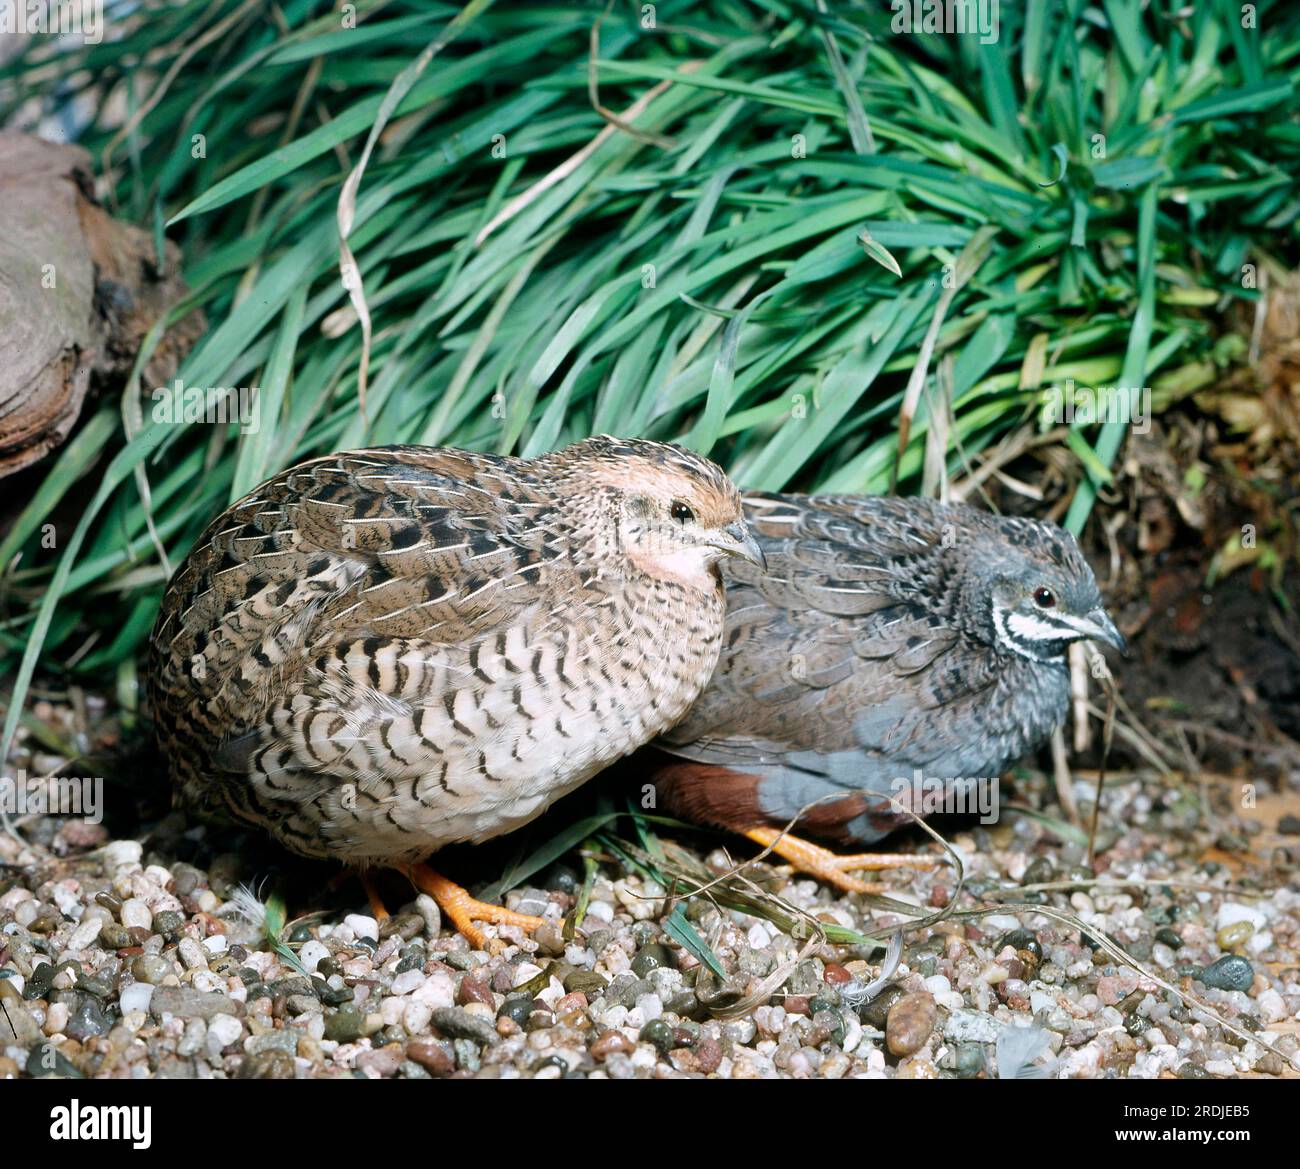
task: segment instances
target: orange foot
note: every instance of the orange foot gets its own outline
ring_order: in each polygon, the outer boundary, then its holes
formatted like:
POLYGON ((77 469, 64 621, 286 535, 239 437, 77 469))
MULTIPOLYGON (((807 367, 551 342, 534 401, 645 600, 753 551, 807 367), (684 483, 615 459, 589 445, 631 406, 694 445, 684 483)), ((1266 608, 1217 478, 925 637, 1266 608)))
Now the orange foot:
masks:
POLYGON ((860 853, 842 856, 806 840, 770 827, 756 827, 743 832, 746 837, 787 860, 798 870, 823 880, 846 892, 863 893, 881 893, 886 886, 847 875, 850 870, 880 870, 894 868, 908 868, 929 869, 935 867, 936 861, 930 857, 901 854, 860 853))
POLYGON ((372 915, 378 924, 381 925, 392 916, 387 909, 371 871, 357 869, 355 873, 366 894, 372 915))
POLYGON ((530 931, 542 926, 543 918, 513 912, 501 906, 478 901, 463 888, 421 863, 410 866, 408 874, 413 884, 420 890, 431 895, 456 928, 476 950, 486 948, 488 937, 473 925, 474 921, 514 925, 530 931))

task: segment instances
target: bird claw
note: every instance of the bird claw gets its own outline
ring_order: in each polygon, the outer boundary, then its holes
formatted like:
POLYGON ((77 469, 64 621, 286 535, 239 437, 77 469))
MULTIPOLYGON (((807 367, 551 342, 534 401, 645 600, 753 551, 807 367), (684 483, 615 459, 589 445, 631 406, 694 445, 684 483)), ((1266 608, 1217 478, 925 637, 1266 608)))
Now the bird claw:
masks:
POLYGON ((477 922, 516 926, 527 931, 535 930, 545 923, 543 918, 514 912, 503 907, 475 899, 465 889, 423 864, 412 865, 408 874, 415 887, 432 896, 454 926, 467 940, 474 949, 487 949, 489 938, 472 923, 477 922))
POLYGON ((849 875, 850 870, 868 871, 898 868, 928 869, 936 866, 933 858, 900 854, 863 853, 840 855, 811 842, 770 827, 758 827, 747 830, 743 835, 791 863, 797 870, 825 881, 843 891, 853 893, 882 893, 886 887, 880 883, 868 882, 849 875))

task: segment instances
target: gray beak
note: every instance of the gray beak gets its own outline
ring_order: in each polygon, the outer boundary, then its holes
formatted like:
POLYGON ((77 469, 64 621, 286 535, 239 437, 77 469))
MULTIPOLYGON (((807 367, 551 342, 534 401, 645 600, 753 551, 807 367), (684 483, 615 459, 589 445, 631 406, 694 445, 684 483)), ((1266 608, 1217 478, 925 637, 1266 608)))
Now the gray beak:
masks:
POLYGON ((746 524, 738 519, 721 530, 727 538, 714 545, 723 551, 747 561, 759 568, 764 574, 767 570, 767 563, 763 550, 746 524))
POLYGON ((1109 645, 1127 655, 1127 641, 1106 610, 1100 606, 1088 613, 1085 621, 1080 624, 1079 628, 1086 636, 1109 645))

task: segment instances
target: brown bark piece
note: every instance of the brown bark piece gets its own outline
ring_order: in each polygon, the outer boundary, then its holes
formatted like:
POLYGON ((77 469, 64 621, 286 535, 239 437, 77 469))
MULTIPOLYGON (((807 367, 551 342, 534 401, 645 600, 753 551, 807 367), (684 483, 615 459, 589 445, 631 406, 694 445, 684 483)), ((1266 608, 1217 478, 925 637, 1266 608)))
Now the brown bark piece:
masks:
MULTIPOLYGON (((156 272, 151 238, 144 231, 111 218, 91 197, 89 156, 82 149, 12 132, 0 132, 0 205, 4 227, 0 234, 0 476, 11 474, 41 458, 67 438, 93 385, 109 385, 128 374, 145 333, 186 291, 178 275, 180 250, 168 244, 165 274, 156 272)), ((201 314, 194 312, 170 332, 145 371, 148 384, 165 382, 204 326, 201 314)))

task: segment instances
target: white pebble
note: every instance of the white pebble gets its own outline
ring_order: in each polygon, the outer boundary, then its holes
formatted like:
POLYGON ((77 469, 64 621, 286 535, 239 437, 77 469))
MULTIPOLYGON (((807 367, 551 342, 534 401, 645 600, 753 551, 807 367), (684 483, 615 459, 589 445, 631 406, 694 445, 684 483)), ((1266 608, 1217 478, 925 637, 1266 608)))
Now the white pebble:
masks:
POLYGON ((50 1005, 46 1014, 46 1019, 42 1029, 47 1036, 51 1036, 62 1033, 68 1022, 70 1010, 66 1003, 57 1002, 50 1005))
POLYGON ((548 1008, 554 1010, 556 1005, 565 993, 562 985, 557 978, 552 977, 547 986, 537 993, 534 997, 545 1003, 548 1008))
POLYGON ((517 988, 528 982, 541 973, 541 967, 527 962, 522 962, 517 965, 514 970, 513 986, 517 988))
POLYGON ((682 986, 683 978, 681 971, 666 967, 660 967, 651 972, 649 979, 654 993, 664 1001, 670 1000, 682 986))
POLYGON ((128 840, 115 840, 104 846, 101 852, 106 868, 112 871, 126 867, 139 865, 143 852, 143 846, 140 841, 128 840))
POLYGON ((243 1028, 240 1020, 230 1014, 218 1013, 208 1022, 207 1037, 207 1046, 210 1054, 216 1056, 225 1048, 238 1041, 243 1033, 243 1028))
POLYGON ((412 999, 403 1004, 402 1024, 407 1033, 412 1036, 424 1034, 428 1030, 433 1009, 428 1003, 412 999))
POLYGON ((614 892, 618 901, 634 920, 648 920, 658 916, 662 910, 662 900, 665 890, 655 882, 647 880, 641 883, 639 889, 633 890, 627 882, 621 880, 614 883, 614 892))
POLYGON ((1287 1008, 1281 995, 1275 989, 1269 988, 1259 994, 1257 1001, 1261 1012, 1266 1021, 1271 1022, 1280 1021, 1288 1016, 1287 1008))
POLYGON ((159 889, 165 889, 172 879, 172 874, 168 869, 162 866, 154 864, 147 866, 144 870, 144 875, 150 879, 159 889))
POLYGON ((321 960, 329 956, 330 950, 319 941, 312 939, 303 944, 299 952, 299 957, 304 968, 310 972, 315 971, 321 960))
POLYGON ((195 970, 191 982, 194 989, 205 992, 211 992, 218 991, 224 993, 226 989, 226 983, 225 979, 208 970, 195 970))
POLYGON ((645 1024, 661 1017, 663 1010, 663 1005, 658 995, 648 994, 639 997, 636 1001, 636 1009, 640 1014, 645 1024))
POLYGON ((52 892, 53 899, 60 912, 69 916, 74 916, 70 911, 80 904, 80 892, 68 887, 68 882, 60 882, 53 887, 52 892))
POLYGON ((413 999, 425 1003, 432 1009, 454 1006, 455 988, 450 976, 442 972, 436 972, 425 979, 427 980, 410 995, 413 999))
POLYGON ((606 901, 592 901, 588 904, 587 917, 607 924, 612 922, 614 918, 614 908, 612 904, 606 901))
POLYGON ((209 955, 215 955, 226 952, 228 941, 225 935, 215 934, 204 939, 202 945, 209 955))
POLYGON ((657 1049, 648 1043, 639 1043, 629 1059, 634 1067, 646 1069, 653 1069, 658 1059, 657 1049))
POLYGON ((83 951, 90 947, 96 940, 102 927, 101 923, 97 918, 82 922, 77 926, 69 937, 66 948, 70 951, 83 951))
POLYGON ((843 1015, 846 1021, 845 1034, 842 1046, 844 1052, 850 1054, 854 1052, 861 1042, 864 1035, 864 1030, 856 1013, 847 1010, 843 1015))
POLYGON ((1098 1075, 1104 1059, 1104 1055, 1099 1045, 1094 1042, 1069 1052, 1063 1058, 1064 1071, 1067 1078, 1092 1078, 1098 1075))
POLYGON ((436 938, 441 930, 441 911, 435 900, 428 894, 420 893, 415 900, 415 908, 424 921, 427 935, 432 938, 436 938))
POLYGON ((391 988, 392 995, 397 996, 407 995, 425 984, 426 977, 421 970, 413 969, 397 975, 393 980, 391 988))
POLYGON ((1221 930, 1228 926, 1244 921, 1249 922, 1257 930, 1263 929, 1267 922, 1267 917, 1261 909, 1241 903, 1225 902, 1219 908, 1216 920, 1216 930, 1221 930))
POLYGON ((136 982, 127 986, 121 991, 119 1001, 120 1009, 124 1014, 136 1011, 148 1011, 155 987, 149 983, 136 982))
POLYGON ((762 949, 769 945, 771 938, 762 923, 756 922, 747 930, 747 942, 753 949, 762 949))
POLYGON ((1245 949, 1252 954, 1260 954, 1273 947, 1273 935, 1271 930, 1256 930, 1246 942, 1245 949))
POLYGON ((358 914, 345 915, 344 922, 352 931, 355 938, 370 938, 378 941, 379 929, 376 919, 370 916, 358 914))
POLYGON ((949 980, 946 976, 940 975, 934 975, 924 980, 924 984, 926 988, 932 995, 945 994, 951 990, 951 985, 949 980))
POLYGON ((22 902, 34 900, 33 895, 30 891, 22 887, 15 887, 0 897, 0 911, 11 911, 22 902))
POLYGON ((618 1029, 624 1026, 628 1019, 629 1011, 627 1007, 619 1004, 609 1006, 604 1012, 601 1021, 604 1026, 609 1029, 618 1029))
POLYGON ((265 981, 269 978, 271 968, 277 964, 275 957, 268 951, 261 950, 250 952, 244 962, 244 965, 252 969, 265 981))
POLYGON ((191 937, 183 937, 179 943, 177 948, 179 956, 187 969, 196 970, 207 967, 207 957, 202 946, 191 937))

